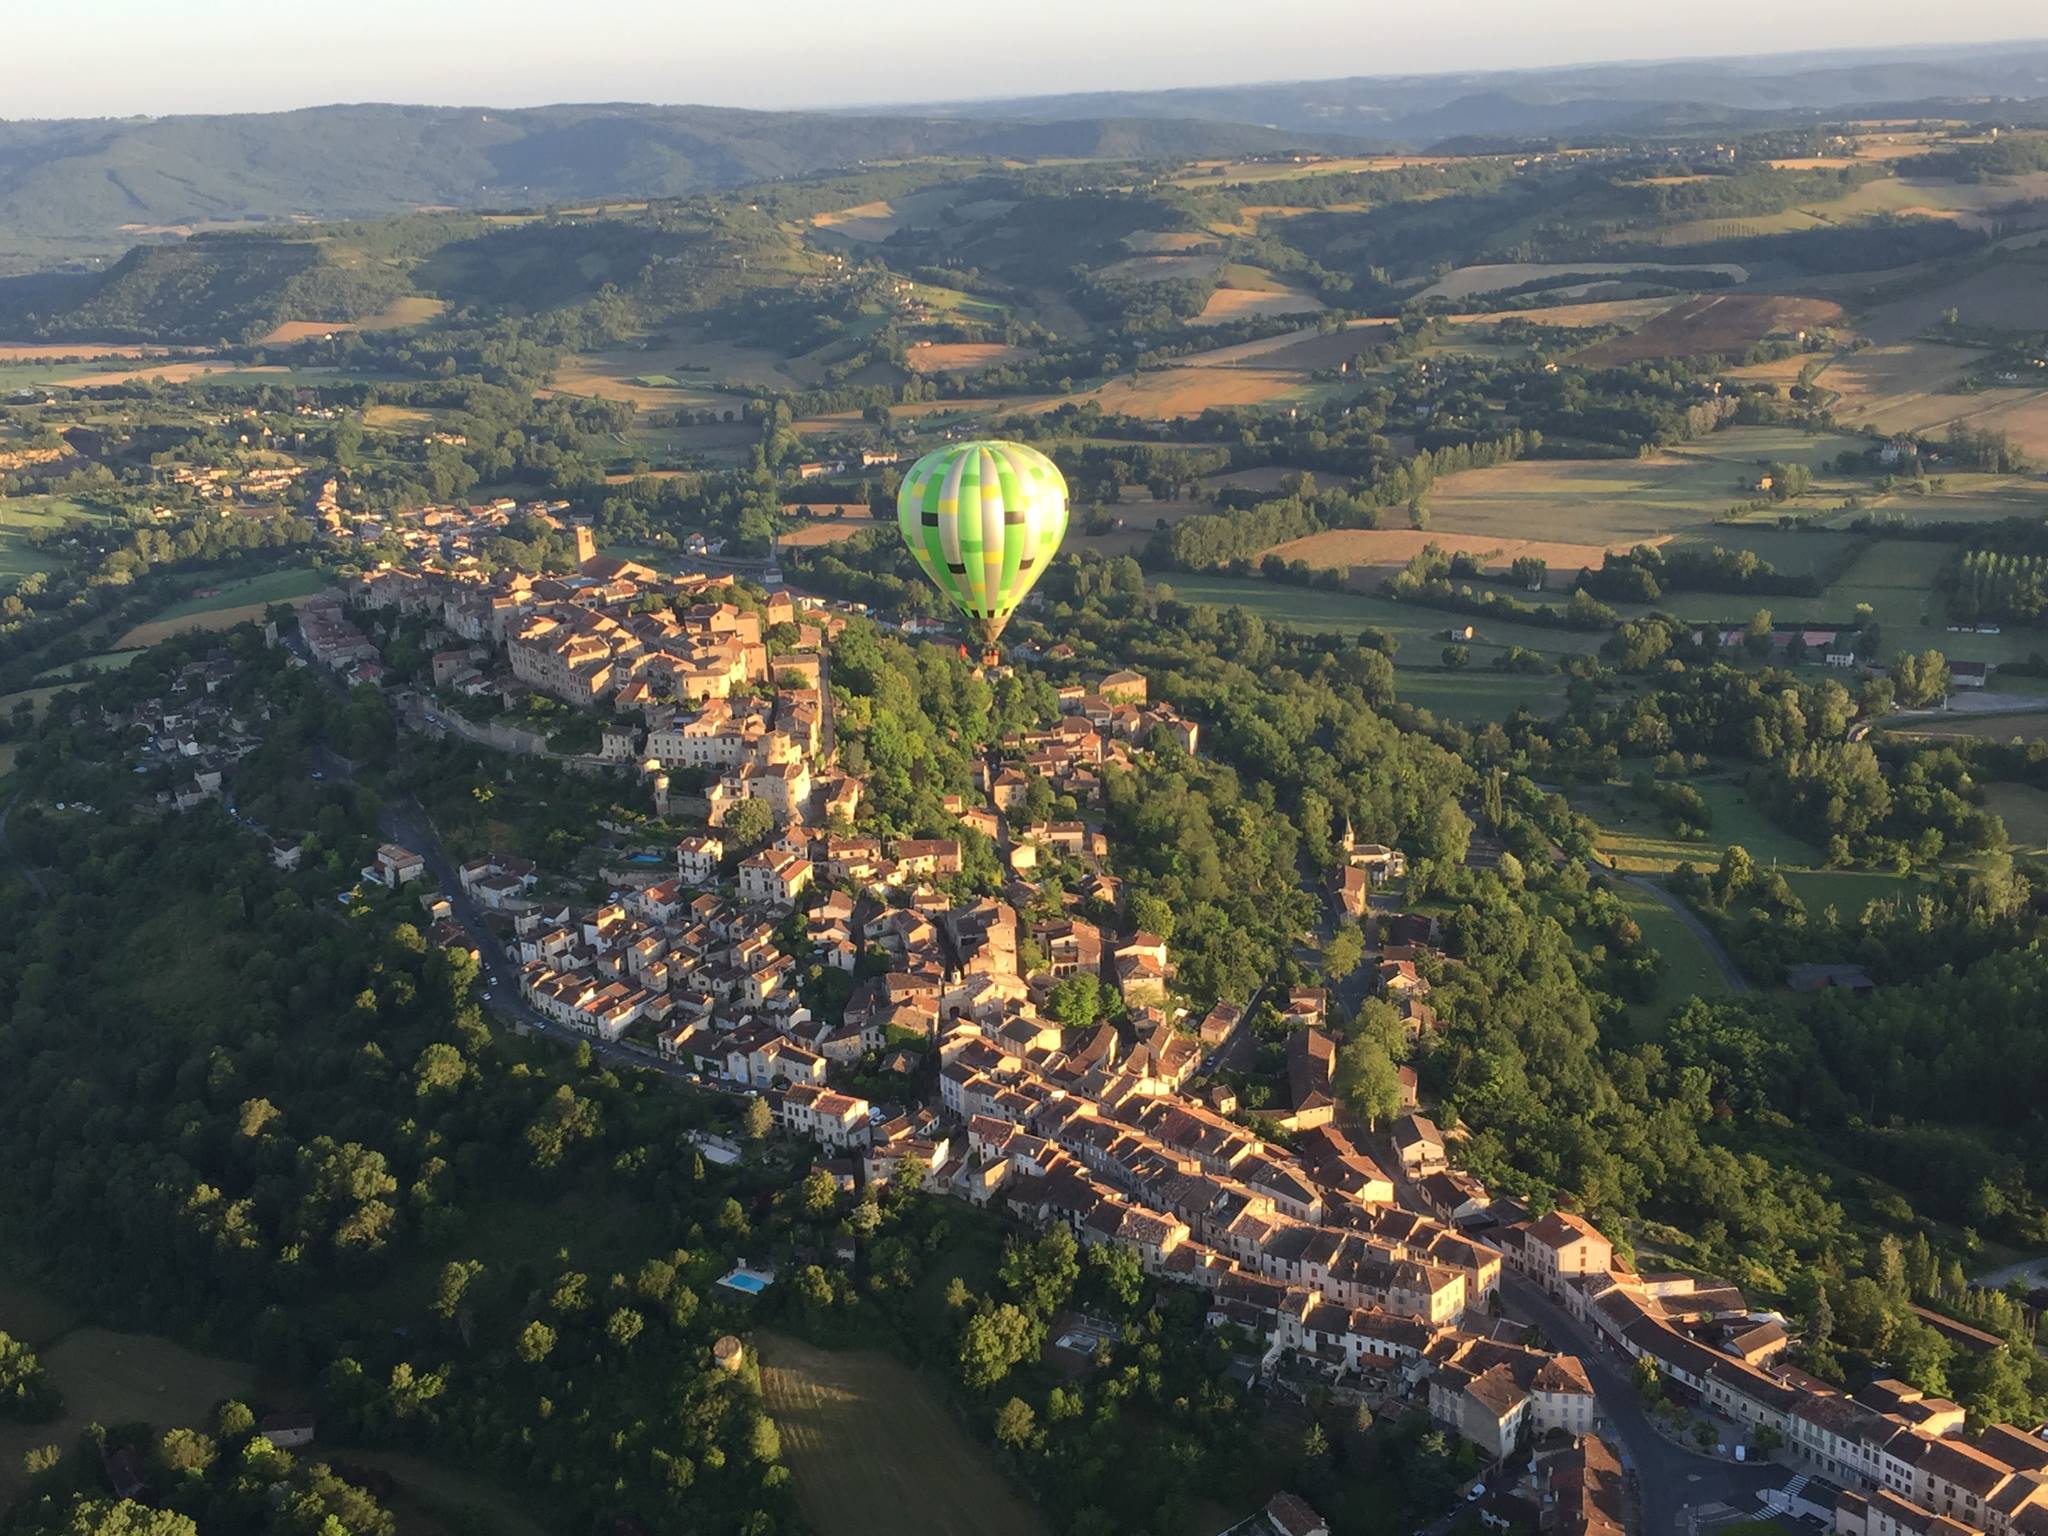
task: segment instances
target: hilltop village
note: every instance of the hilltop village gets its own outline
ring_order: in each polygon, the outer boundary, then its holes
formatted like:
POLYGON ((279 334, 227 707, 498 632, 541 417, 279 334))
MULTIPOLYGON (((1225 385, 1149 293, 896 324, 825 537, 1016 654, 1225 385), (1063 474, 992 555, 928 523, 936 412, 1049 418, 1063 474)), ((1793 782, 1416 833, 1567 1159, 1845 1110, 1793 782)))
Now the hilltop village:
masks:
MULTIPOLYGON (((1549 1448, 1526 1480, 1478 1490, 1508 1525, 1537 1505, 1549 1529, 1607 1533, 1630 1528, 1638 1498, 1588 1361, 1607 1361, 1791 1471, 1782 1507, 1822 1514, 1847 1536, 2048 1536, 2048 1442, 2021 1427, 1968 1425, 1961 1406, 1887 1378, 1849 1394, 1789 1364, 1793 1325, 1730 1286, 1633 1268, 1583 1216, 1490 1194, 1418 1103, 1415 1073, 1401 1069, 1404 1110, 1391 1124, 1364 1126, 1342 1108, 1328 991, 1299 986, 1192 1014, 1175 1000, 1172 945, 1127 920, 1115 849, 1099 825, 1104 773, 1152 752, 1199 753, 1201 728, 1128 669, 1058 687, 1058 719, 1002 740, 978 767, 978 797, 948 797, 955 836, 887 839, 862 833, 863 778, 838 762, 829 667, 848 607, 596 555, 587 545, 575 574, 537 577, 387 566, 301 608, 297 636, 276 637, 346 682, 382 684, 387 672, 372 633, 394 616, 425 621, 430 685, 400 689, 392 701, 408 727, 521 752, 553 751, 536 732, 463 715, 455 700, 510 710, 537 693, 590 717, 596 746, 573 761, 631 783, 674 837, 607 856, 608 899, 594 906, 562 898, 530 850, 505 849, 462 861, 439 892, 427 852, 387 843, 363 879, 423 891, 435 938, 508 966, 524 1026, 610 1045, 697 1088, 745 1097, 843 1189, 881 1189, 903 1179, 1035 1229, 1067 1228, 1080 1246, 1128 1248, 1146 1273, 1197 1290, 1245 1381, 1426 1413, 1495 1463, 1533 1442, 1549 1448), (1275 1102, 1248 1108, 1217 1070, 1256 1030, 1255 1011, 1285 1044, 1275 1102), (1578 1331, 1544 1337, 1500 1316, 1506 1282, 1529 1287, 1578 1331), (801 977, 819 963, 847 976, 843 1006, 809 1007, 801 977), (1089 977, 1108 1017, 1070 1023, 1060 988, 1089 977), (1000 890, 966 897, 958 878, 978 847, 993 853, 1000 890), (1081 808, 1075 820, 1032 819, 1038 781, 1081 808), (1030 915, 1043 871, 1063 870, 1060 916, 1030 915)), ((1404 855, 1347 835, 1345 868, 1325 898, 1371 934, 1366 976, 1413 1044, 1437 1029, 1428 976, 1440 966, 1434 919, 1402 910, 1404 855)), ((194 765, 177 807, 218 797, 251 725, 208 713, 220 662, 196 662, 165 707, 141 711, 146 754, 194 765)), ((1313 1529, 1314 1511, 1281 1498, 1266 1515, 1275 1530, 1313 1529)), ((1940 1319, 1960 1349, 1998 1340, 1940 1319)))

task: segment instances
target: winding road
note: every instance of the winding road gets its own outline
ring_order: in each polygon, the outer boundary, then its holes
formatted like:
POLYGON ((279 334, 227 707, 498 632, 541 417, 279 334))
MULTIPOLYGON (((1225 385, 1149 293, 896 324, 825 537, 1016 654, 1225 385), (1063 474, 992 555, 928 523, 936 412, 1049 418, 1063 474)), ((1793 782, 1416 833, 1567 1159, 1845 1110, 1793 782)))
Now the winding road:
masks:
POLYGON ((1750 984, 1716 936, 1688 906, 1665 886, 1646 877, 1610 869, 1601 871, 1649 895, 1671 910, 1707 951, 1732 991, 1736 993, 1751 991, 1750 984))

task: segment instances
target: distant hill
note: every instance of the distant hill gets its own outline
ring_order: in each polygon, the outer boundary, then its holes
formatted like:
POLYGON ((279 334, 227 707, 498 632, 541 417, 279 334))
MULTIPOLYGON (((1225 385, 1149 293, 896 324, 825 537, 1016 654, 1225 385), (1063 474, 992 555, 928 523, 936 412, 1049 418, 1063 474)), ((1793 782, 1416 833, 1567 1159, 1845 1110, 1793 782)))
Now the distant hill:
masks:
POLYGON ((134 341, 252 341, 285 320, 308 319, 347 322, 375 312, 408 290, 403 272, 383 264, 341 265, 334 260, 328 243, 257 234, 207 235, 180 244, 143 246, 133 249, 101 277, 45 292, 46 304, 39 309, 32 291, 14 299, 0 284, 0 325, 15 334, 134 341))
POLYGON ((972 159, 1066 157, 1151 159, 1246 153, 1304 144, 1303 133, 1166 116, 1032 121, 769 112, 632 105, 559 106, 513 111, 392 105, 351 105, 266 114, 0 123, 0 271, 23 271, 69 259, 106 257, 138 241, 227 224, 380 216, 425 207, 527 206, 600 197, 680 196, 885 159, 940 155, 972 159))
POLYGON ((1443 137, 1654 129, 1667 123, 1736 122, 1753 117, 1830 112, 1867 105, 1941 101, 1983 111, 1992 101, 2048 97, 2048 42, 2034 42, 1575 66, 1532 70, 1359 77, 1203 88, 1089 93, 931 105, 924 109, 970 118, 1166 117, 1264 124, 1283 131, 1349 135, 1421 145, 1443 137))

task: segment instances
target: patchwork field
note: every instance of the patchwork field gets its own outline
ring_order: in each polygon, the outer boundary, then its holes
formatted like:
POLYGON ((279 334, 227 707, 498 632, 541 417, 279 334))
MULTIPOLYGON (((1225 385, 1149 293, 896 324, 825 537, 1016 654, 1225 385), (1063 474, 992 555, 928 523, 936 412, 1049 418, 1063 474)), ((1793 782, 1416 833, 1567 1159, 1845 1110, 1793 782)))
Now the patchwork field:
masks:
POLYGON ((1602 341, 1576 355, 1575 361, 1591 365, 1609 365, 1664 358, 1739 354, 1774 333, 1789 333, 1842 323, 1846 315, 1840 306, 1826 300, 1780 295, 1713 293, 1696 298, 1653 318, 1630 335, 1602 341))
POLYGON ((1458 268, 1414 295, 1417 299, 1442 298, 1462 300, 1543 279, 1581 273, 1598 276, 1655 268, 1683 273, 1720 272, 1739 282, 1748 280, 1747 268, 1731 263, 1568 262, 1564 263, 1516 263, 1482 264, 1458 268))
POLYGON ((922 1379, 889 1356, 873 1351, 827 1352, 778 1335, 761 1334, 762 1386, 767 1408, 776 1422, 804 1518, 822 1536, 891 1536, 908 1529, 930 1536, 1043 1536, 1044 1524, 965 1435, 922 1379))

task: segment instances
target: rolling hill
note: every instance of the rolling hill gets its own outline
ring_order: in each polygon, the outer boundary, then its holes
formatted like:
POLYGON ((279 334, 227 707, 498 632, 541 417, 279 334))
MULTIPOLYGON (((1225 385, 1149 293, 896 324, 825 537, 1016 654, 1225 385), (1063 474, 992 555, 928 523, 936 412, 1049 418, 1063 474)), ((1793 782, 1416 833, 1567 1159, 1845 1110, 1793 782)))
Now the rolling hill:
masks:
POLYGON ((599 197, 674 197, 881 160, 937 155, 973 159, 1066 157, 1145 158, 1254 152, 1304 143, 1299 131, 1167 118, 1004 121, 913 116, 858 116, 615 104, 511 110, 390 105, 331 106, 279 113, 113 120, 0 122, 0 272, 105 259, 139 240, 173 238, 224 225, 378 216, 428 207, 524 207, 599 197))

